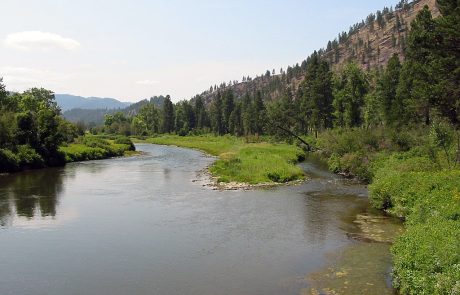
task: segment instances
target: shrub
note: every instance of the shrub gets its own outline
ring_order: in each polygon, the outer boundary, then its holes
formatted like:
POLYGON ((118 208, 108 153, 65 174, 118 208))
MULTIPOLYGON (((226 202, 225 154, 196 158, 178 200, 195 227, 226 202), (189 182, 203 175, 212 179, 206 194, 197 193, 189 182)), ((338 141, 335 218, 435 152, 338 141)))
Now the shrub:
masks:
POLYGON ((7 149, 0 149, 0 172, 13 172, 18 170, 19 168, 19 160, 17 156, 11 151, 7 149))
POLYGON ((123 144, 128 146, 129 147, 128 150, 133 151, 135 150, 135 147, 132 141, 127 137, 121 136, 123 137, 117 137, 114 141, 115 144, 123 144))
POLYGON ((439 209, 440 202, 433 203, 435 200, 444 197, 444 201, 451 199, 460 186, 460 171, 418 172, 401 172, 385 170, 385 174, 379 172, 379 176, 375 178, 373 184, 370 185, 370 200, 372 205, 377 208, 386 210, 394 215, 405 218, 409 216, 414 210, 418 203, 423 204, 429 203, 433 205, 433 209, 439 209))
POLYGON ((23 167, 38 168, 43 167, 45 164, 43 159, 41 155, 40 155, 32 148, 28 145, 21 145, 17 147, 17 155, 19 162, 19 166, 23 167))
POLYGON ((134 150, 134 146, 129 138, 123 137, 118 138, 113 141, 99 137, 93 136, 85 136, 77 139, 75 143, 60 148, 60 151, 64 153, 66 162, 70 162, 90 160, 95 160, 118 156, 122 156, 127 150, 134 150))
POLYGON ((447 220, 440 218, 431 218, 428 222, 410 226, 404 234, 398 238, 392 249, 394 256, 394 283, 395 287, 399 288, 402 294, 424 294, 428 295, 435 294, 460 294, 460 223, 457 221, 447 220))

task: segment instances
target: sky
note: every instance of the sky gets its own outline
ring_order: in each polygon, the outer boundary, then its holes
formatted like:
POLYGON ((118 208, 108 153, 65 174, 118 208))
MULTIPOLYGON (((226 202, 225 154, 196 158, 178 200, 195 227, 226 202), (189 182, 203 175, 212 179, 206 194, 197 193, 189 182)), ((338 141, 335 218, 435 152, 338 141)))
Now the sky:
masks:
POLYGON ((133 102, 156 95, 170 95, 173 101, 188 99, 213 85, 263 74, 267 70, 285 68, 303 60, 314 51, 324 46, 340 32, 379 9, 396 4, 397 0, 357 0, 351 1, 285 0, 281 1, 259 0, 246 1, 240 0, 215 1, 207 0, 180 1, 176 0, 161 1, 153 0, 1 0, 0 35, 0 76, 9 91, 22 91, 32 87, 43 87, 57 92, 83 96, 112 97, 120 100, 133 102))

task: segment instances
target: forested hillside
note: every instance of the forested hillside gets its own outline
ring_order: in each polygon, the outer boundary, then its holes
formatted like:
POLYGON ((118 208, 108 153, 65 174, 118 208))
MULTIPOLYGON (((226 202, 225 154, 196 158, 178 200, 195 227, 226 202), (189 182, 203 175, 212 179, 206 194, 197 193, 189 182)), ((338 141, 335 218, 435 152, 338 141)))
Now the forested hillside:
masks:
POLYGON ((158 108, 162 108, 165 97, 163 96, 154 96, 149 99, 145 99, 140 101, 136 103, 131 104, 123 108, 99 108, 95 109, 79 108, 74 108, 63 112, 64 118, 74 123, 84 124, 88 128, 94 128, 92 127, 103 125, 106 115, 113 114, 117 112, 120 112, 128 116, 133 116, 137 114, 144 105, 151 103, 158 108))
MULTIPOLYGON (((385 7, 381 10, 370 14, 363 20, 353 25, 346 31, 341 32, 335 40, 330 40, 324 48, 319 49, 317 53, 326 60, 335 72, 341 69, 347 64, 353 62, 366 71, 380 67, 384 67, 393 55, 397 54, 400 60, 404 59, 410 25, 419 11, 426 5, 430 10, 434 18, 441 15, 435 0, 419 0, 411 2, 402 0, 393 7, 385 7)), ((305 79, 309 57, 299 63, 279 69, 270 69, 258 76, 254 77, 244 76, 241 81, 230 81, 214 85, 200 94, 207 104, 214 99, 219 91, 221 92, 226 89, 231 89, 237 99, 248 93, 254 96, 257 91, 261 92, 265 100, 273 100, 277 98, 288 88, 295 94, 301 83, 305 79)))
MULTIPOLYGON (((290 69, 285 73, 273 77, 269 71, 264 77, 231 86, 216 87, 211 94, 198 95, 189 101, 182 101, 173 105, 168 97, 161 109, 152 103, 144 105, 136 116, 124 113, 111 116, 105 121, 106 129, 114 131, 123 126, 124 134, 142 134, 175 132, 183 134, 212 131, 220 135, 229 133, 236 135, 261 134, 284 135, 293 133, 298 134, 309 134, 318 132, 334 127, 376 127, 429 126, 433 120, 442 119, 458 127, 460 106, 458 89, 459 75, 458 29, 457 12, 448 1, 439 1, 439 8, 444 16, 435 18, 428 5, 420 10, 411 24, 411 29, 406 38, 404 50, 404 58, 395 52, 385 65, 366 70, 356 59, 335 69, 323 52, 314 52, 301 66, 290 69), (111 124, 116 124, 116 128, 111 128, 111 124)), ((421 1, 416 4, 401 4, 394 16, 400 14, 399 10, 420 8, 421 1)))
POLYGON ((130 105, 130 103, 118 101, 118 100, 111 98, 88 97, 84 97, 66 94, 55 94, 55 99, 62 112, 73 109, 77 108, 84 109, 113 109, 124 108, 130 105))

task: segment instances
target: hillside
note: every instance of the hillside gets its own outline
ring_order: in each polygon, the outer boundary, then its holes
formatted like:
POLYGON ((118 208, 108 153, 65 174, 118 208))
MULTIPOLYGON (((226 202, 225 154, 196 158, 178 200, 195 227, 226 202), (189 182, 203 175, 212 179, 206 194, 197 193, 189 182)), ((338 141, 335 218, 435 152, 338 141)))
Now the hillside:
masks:
MULTIPOLYGON (((419 11, 426 5, 430 8, 434 17, 439 17, 440 13, 435 0, 416 0, 409 3, 403 0, 397 4, 395 9, 386 7, 381 11, 368 15, 366 19, 351 26, 348 32, 341 32, 336 39, 328 42, 325 48, 318 49, 318 54, 326 59, 335 71, 339 69, 345 64, 351 62, 357 63, 361 68, 369 70, 378 66, 385 66, 392 54, 397 54, 403 61, 405 44, 410 25, 419 11)), ((303 61, 278 72, 269 70, 264 74, 253 78, 244 76, 242 81, 233 81, 212 86, 207 90, 200 94, 206 103, 210 103, 221 90, 231 88, 236 98, 240 98, 247 93, 252 95, 257 91, 261 91, 265 100, 274 100, 288 90, 294 95, 303 80, 307 66, 308 58, 303 61)))
POLYGON ((410 28, 410 24, 415 18, 418 12, 426 5, 430 8, 434 17, 438 17, 440 13, 436 5, 436 0, 419 0, 406 5, 400 3, 401 7, 393 11, 387 8, 374 14, 370 14, 364 22, 358 23, 351 27, 347 34, 344 32, 339 35, 339 40, 329 42, 323 55, 334 68, 339 68, 344 64, 350 62, 355 62, 365 69, 386 65, 391 56, 396 53, 403 59, 404 57, 404 48, 408 32, 410 28))
POLYGON ((110 114, 117 112, 121 112, 127 115, 132 116, 136 115, 139 111, 141 107, 151 102, 157 107, 162 108, 165 97, 163 96, 154 96, 149 99, 145 99, 140 101, 136 103, 131 104, 122 108, 98 108, 94 109, 84 108, 74 108, 67 110, 63 112, 63 116, 68 120, 75 123, 80 122, 84 122, 85 124, 94 125, 98 126, 103 124, 105 115, 110 114))
POLYGON ((66 94, 55 94, 56 101, 63 112, 76 108, 85 109, 113 109, 124 108, 132 104, 127 102, 122 102, 113 98, 85 97, 78 96, 66 94))

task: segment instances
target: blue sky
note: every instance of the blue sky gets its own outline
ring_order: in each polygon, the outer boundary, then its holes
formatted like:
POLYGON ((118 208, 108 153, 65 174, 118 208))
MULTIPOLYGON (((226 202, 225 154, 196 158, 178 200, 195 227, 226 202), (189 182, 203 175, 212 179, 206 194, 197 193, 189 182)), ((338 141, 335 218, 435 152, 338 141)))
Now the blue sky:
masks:
POLYGON ((56 92, 87 96, 112 97, 126 101, 135 101, 155 95, 170 94, 174 100, 187 99, 214 84, 231 80, 241 80, 243 75, 255 76, 273 68, 277 70, 302 61, 314 50, 324 46, 339 33, 378 9, 396 4, 396 0, 319 1, 297 0, 273 1, 249 1, 235 0, 221 1, 199 0, 191 1, 81 0, 77 1, 55 0, 1 0, 2 16, 0 20, 0 74, 9 90, 21 91, 34 86, 45 87, 56 92))

